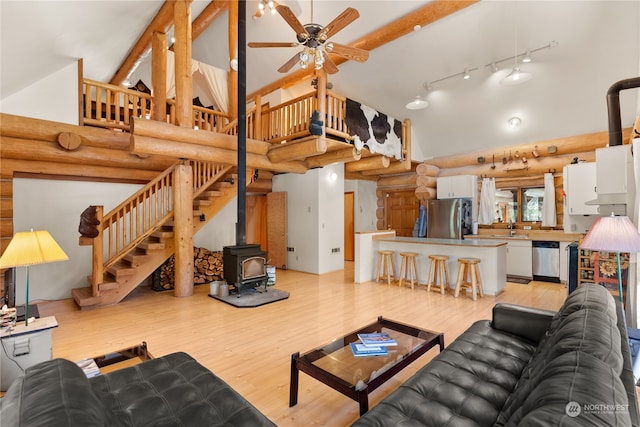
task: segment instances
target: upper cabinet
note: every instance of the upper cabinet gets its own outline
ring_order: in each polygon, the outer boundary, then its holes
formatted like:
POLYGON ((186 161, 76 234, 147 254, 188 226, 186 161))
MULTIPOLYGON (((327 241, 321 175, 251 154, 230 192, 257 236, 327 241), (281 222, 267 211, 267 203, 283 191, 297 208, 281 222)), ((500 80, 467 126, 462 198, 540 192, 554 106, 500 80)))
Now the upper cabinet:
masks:
MULTIPOLYGON (((630 145, 620 145, 616 146, 596 149, 596 163, 597 167, 596 190, 599 195, 620 195, 625 202, 629 202, 627 196, 631 194, 635 190, 633 180, 633 162, 630 145)), ((614 203, 620 201, 616 199, 614 203)))
POLYGON ((460 175, 456 176, 437 177, 437 199, 443 199, 467 197, 470 198, 475 202, 477 191, 477 177, 473 175, 460 175))
POLYGON ((596 190, 596 163, 592 162, 588 163, 581 163, 566 165, 564 172, 564 190, 566 194, 566 205, 567 213, 571 215, 597 215, 599 212, 599 205, 586 205, 585 202, 593 200, 597 197, 596 190))

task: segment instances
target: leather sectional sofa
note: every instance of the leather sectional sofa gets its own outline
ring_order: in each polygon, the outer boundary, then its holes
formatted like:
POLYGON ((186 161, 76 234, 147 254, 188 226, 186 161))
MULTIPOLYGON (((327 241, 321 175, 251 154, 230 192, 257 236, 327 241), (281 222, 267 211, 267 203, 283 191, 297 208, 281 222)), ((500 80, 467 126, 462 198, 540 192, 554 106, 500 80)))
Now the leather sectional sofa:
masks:
POLYGON ((403 384, 355 422, 352 426, 466 426, 639 426, 639 415, 624 315, 619 304, 606 289, 599 285, 585 284, 570 295, 557 313, 507 304, 497 304, 493 311, 493 321, 477 321, 444 350, 403 384))
POLYGON ((179 352, 144 362, 140 364, 88 379, 82 370, 74 363, 64 359, 59 359, 43 362, 26 369, 25 375, 14 381, 0 402, 0 426, 50 427, 137 426, 189 427, 212 426, 276 426, 272 422, 224 382, 187 354, 179 352))

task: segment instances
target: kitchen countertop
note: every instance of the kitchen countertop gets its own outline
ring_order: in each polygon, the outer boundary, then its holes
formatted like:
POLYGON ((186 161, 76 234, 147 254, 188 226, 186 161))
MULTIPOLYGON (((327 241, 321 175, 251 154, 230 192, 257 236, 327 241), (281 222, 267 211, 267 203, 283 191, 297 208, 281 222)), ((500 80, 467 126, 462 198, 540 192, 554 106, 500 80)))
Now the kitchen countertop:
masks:
POLYGON ((452 239, 430 238, 404 237, 398 236, 396 237, 380 237, 374 240, 381 241, 403 243, 425 244, 434 245, 462 246, 491 247, 497 247, 507 244, 506 239, 485 239, 484 237, 476 236, 470 240, 452 239))
POLYGON ((518 240, 555 241, 562 242, 572 242, 577 241, 584 235, 577 233, 568 233, 553 231, 527 230, 522 230, 518 229, 515 236, 509 236, 508 230, 487 230, 487 232, 473 235, 466 235, 464 238, 471 239, 511 240, 513 239, 518 240))

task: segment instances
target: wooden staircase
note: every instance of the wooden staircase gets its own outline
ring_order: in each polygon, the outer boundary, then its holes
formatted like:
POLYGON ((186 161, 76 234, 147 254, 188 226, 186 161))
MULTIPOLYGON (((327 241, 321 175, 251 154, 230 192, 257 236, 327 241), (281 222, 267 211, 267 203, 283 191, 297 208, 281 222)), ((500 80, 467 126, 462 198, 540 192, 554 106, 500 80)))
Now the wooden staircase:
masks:
MULTIPOLYGON (((93 246, 93 270, 88 279, 91 286, 72 289, 72 296, 79 307, 83 310, 116 304, 121 301, 143 282, 163 263, 174 253, 173 213, 171 196, 171 176, 178 163, 172 166, 109 213, 100 218, 100 235, 94 239, 80 241, 93 246), (106 256, 101 255, 104 249, 106 256)), ((198 231, 237 195, 236 175, 231 173, 233 166, 215 164, 204 162, 191 162, 193 172, 193 214, 194 234, 198 231)), ((101 206, 97 211, 101 214, 101 206)))

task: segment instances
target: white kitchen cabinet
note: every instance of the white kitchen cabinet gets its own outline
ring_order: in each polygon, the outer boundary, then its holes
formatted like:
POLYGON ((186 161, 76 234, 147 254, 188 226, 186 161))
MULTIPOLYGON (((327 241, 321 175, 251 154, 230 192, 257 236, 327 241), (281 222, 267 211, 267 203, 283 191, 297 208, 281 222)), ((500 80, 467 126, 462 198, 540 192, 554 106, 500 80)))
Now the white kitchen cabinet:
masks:
POLYGON ((507 247, 507 262, 506 271, 507 275, 520 276, 518 277, 533 278, 532 269, 532 240, 525 240, 509 239, 507 247))
POLYGON ((597 172, 596 183, 597 193, 606 195, 615 194, 626 194, 633 189, 633 163, 630 145, 621 145, 617 146, 596 149, 596 156, 597 172))
POLYGON ((466 197, 471 198, 475 201, 477 194, 477 177, 473 175, 456 175, 458 176, 438 177, 437 180, 437 199, 444 199, 466 197))
POLYGON ((568 215, 597 215, 599 212, 599 205, 586 205, 585 202, 593 200, 597 198, 596 187, 596 162, 590 162, 588 163, 580 163, 567 165, 564 170, 564 189, 566 196, 566 207, 568 215))

